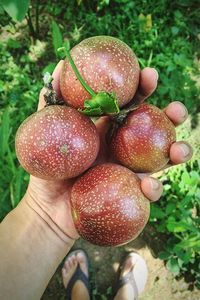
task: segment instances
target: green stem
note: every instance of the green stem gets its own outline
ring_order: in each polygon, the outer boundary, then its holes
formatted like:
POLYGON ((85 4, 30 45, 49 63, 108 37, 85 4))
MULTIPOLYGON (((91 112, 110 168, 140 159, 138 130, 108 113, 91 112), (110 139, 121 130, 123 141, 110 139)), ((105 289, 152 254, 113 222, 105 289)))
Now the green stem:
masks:
POLYGON ((70 54, 69 50, 68 50, 64 47, 62 47, 57 50, 59 52, 64 51, 65 54, 69 61, 72 68, 78 79, 84 88, 92 97, 96 96, 96 94, 87 84, 82 77, 77 68, 70 54))
POLYGON ((39 0, 37 0, 36 3, 35 13, 36 15, 35 20, 35 24, 36 34, 38 38, 39 36, 39 0))
POLYGON ((37 37, 36 36, 35 30, 33 26, 32 20, 30 12, 30 10, 28 10, 27 17, 26 17, 30 33, 30 34, 33 38, 34 42, 37 37))

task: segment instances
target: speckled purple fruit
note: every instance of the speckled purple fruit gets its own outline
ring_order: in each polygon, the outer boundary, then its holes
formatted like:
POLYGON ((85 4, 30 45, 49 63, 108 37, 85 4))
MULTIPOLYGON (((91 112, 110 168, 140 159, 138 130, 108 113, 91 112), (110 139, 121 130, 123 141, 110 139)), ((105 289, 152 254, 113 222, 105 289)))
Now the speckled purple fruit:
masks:
POLYGON ((115 246, 127 243, 137 237, 147 223, 149 216, 150 204, 143 194, 140 188, 140 181, 134 173, 128 169, 122 166, 115 164, 108 163, 99 165, 91 169, 76 181, 72 189, 71 198, 72 214, 76 228, 81 237, 94 244, 102 246, 115 246))
MULTIPOLYGON (((88 85, 96 92, 103 91, 116 93, 118 101, 120 107, 128 103, 133 97, 138 86, 139 78, 139 65, 136 56, 129 46, 118 39, 108 36, 96 36, 84 40, 74 47, 70 52, 73 59, 80 73, 88 85)), ((70 65, 67 58, 66 58, 62 69, 60 85, 62 95, 65 101, 70 105, 77 108, 84 108, 84 100, 92 98, 85 90, 80 83, 70 65)))
POLYGON ((111 141, 110 148, 112 153, 118 162, 136 172, 142 173, 153 172, 160 170, 168 163, 169 159, 170 146, 176 139, 176 134, 174 125, 168 118, 165 113, 155 106, 148 104, 142 104, 138 109, 130 113, 126 119, 125 123, 117 130, 111 141))
POLYGON ((96 158, 99 150, 99 137, 95 126, 90 119, 72 108, 64 106, 53 105, 44 108, 40 111, 33 114, 24 121, 19 128, 16 135, 16 154, 21 164, 27 172, 37 177, 50 180, 72 178, 77 176, 89 168, 96 158))

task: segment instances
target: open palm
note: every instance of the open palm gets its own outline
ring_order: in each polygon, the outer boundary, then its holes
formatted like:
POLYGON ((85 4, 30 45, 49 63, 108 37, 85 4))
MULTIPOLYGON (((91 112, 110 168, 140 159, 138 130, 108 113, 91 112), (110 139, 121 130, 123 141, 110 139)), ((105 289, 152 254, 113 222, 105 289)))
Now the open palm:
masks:
MULTIPOLYGON (((48 181, 31 176, 27 191, 23 201, 25 201, 45 219, 56 232, 58 230, 64 234, 74 239, 78 238, 78 234, 74 226, 71 213, 70 202, 70 194, 74 179, 70 180, 48 181)), ((146 68, 141 71, 139 87, 135 97, 142 101, 151 95, 156 88, 158 77, 157 72, 151 68, 146 68)), ((144 174, 141 181, 141 188, 146 197, 148 197, 150 201, 155 201, 159 199, 162 193, 162 184, 157 180, 144 174)), ((176 142, 171 146, 170 153, 170 160, 172 164, 177 164, 185 162, 191 158, 192 154, 192 149, 186 142, 176 142)), ((187 117, 187 111, 183 104, 179 102, 171 102, 164 111, 174 124, 178 125, 184 122, 187 117)), ((102 117, 97 121, 96 126, 101 138, 101 146, 99 155, 96 162, 97 163, 106 161, 106 153, 107 155, 105 140, 105 136, 108 126, 108 117, 102 117)), ((63 61, 60 61, 53 73, 53 86, 59 96, 60 94, 59 79, 63 61)), ((42 109, 45 104, 44 97, 45 89, 41 90, 38 109, 42 109)))

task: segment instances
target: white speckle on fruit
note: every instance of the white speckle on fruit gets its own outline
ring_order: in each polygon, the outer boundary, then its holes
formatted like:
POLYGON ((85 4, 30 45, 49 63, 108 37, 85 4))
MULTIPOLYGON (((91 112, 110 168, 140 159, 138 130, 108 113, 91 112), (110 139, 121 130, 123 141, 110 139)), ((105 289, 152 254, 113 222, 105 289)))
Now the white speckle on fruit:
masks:
POLYGON ((142 193, 139 180, 134 173, 124 167, 114 164, 106 163, 108 164, 99 165, 91 169, 79 179, 76 182, 73 187, 71 195, 71 202, 72 208, 80 216, 76 222, 75 220, 75 225, 80 235, 87 240, 97 245, 112 246, 126 243, 137 237, 147 222, 149 214, 149 202, 142 193))
POLYGON ((169 152, 171 144, 176 140, 175 128, 171 121, 167 117, 164 112, 163 112, 158 108, 149 104, 142 104, 139 108, 129 114, 124 124, 119 128, 118 128, 116 133, 113 137, 111 143, 110 148, 115 157, 120 163, 136 172, 146 173, 158 171, 168 163, 169 159, 169 152))
POLYGON ((72 108, 64 106, 57 106, 56 105, 46 107, 40 111, 32 115, 24 121, 17 131, 16 140, 16 151, 18 159, 24 168, 32 175, 45 179, 62 179, 76 177, 87 169, 94 162, 99 150, 99 137, 95 126, 90 119, 72 108), (43 120, 43 126, 41 126, 40 120, 43 120))
MULTIPOLYGON (((124 43, 118 39, 107 36, 99 36, 90 38, 84 40, 72 49, 71 52, 72 57, 80 73, 88 85, 96 92, 103 90, 107 92, 115 92, 118 100, 119 106, 122 106, 128 103, 133 97, 137 88, 139 80, 139 65, 136 57, 132 50, 124 43)), ((66 58, 61 75, 61 92, 65 101, 76 108, 84 108, 84 100, 92 98, 85 90, 77 78, 67 59, 66 58)))

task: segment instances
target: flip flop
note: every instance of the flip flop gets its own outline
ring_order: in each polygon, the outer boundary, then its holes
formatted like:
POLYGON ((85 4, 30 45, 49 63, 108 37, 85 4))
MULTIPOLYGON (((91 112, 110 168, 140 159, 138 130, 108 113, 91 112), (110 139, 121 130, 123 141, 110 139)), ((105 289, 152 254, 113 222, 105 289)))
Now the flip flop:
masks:
POLYGON ((132 253, 128 254, 119 268, 119 274, 114 296, 116 296, 118 292, 125 284, 129 284, 133 287, 134 293, 135 294, 134 299, 129 299, 132 300, 137 300, 139 295, 144 291, 145 285, 147 281, 148 271, 146 263, 142 257, 136 253, 132 253), (134 264, 130 271, 125 275, 122 275, 122 270, 123 272, 127 259, 132 258, 133 258, 134 262, 134 264))
MULTIPOLYGON (((90 295, 90 288, 89 279, 81 269, 79 264, 78 264, 76 269, 69 282, 65 289, 66 289, 66 294, 67 300, 71 300, 71 295, 72 289, 74 285, 77 281, 78 280, 82 281, 82 282, 85 286, 87 290, 89 295, 90 295)), ((65 260, 69 259, 72 255, 76 255, 78 253, 82 252, 84 255, 86 259, 86 263, 88 270, 89 268, 89 259, 87 253, 82 249, 78 249, 73 251, 68 254, 65 260)))

